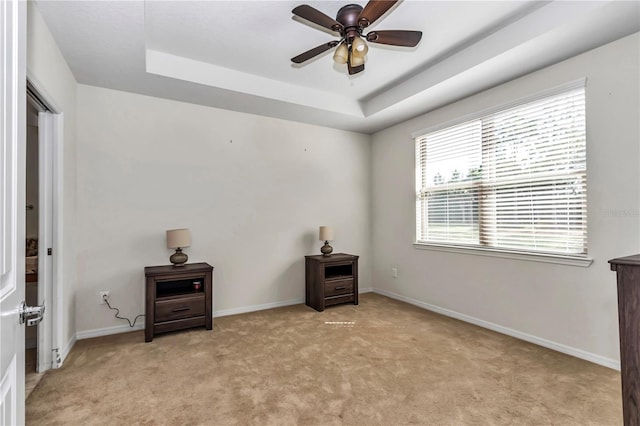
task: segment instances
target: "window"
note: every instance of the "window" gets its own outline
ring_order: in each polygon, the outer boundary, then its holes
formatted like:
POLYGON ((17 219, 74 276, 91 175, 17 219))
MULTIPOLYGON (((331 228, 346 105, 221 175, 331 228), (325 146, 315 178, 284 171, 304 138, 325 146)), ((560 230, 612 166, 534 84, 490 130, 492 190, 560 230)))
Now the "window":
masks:
POLYGON ((577 88, 494 113, 450 127, 416 137, 416 244, 450 245, 568 256, 587 256, 585 99, 584 84, 577 88))

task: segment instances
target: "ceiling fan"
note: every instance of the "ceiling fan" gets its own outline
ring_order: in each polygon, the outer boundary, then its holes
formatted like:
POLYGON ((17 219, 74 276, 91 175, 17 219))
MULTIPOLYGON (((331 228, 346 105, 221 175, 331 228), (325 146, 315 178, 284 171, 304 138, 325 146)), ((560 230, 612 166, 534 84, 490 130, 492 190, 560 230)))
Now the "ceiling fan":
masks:
POLYGON ((346 64, 350 75, 358 73, 364 70, 364 60, 368 50, 367 42, 398 46, 413 47, 419 43, 422 35, 421 31, 395 30, 372 31, 363 36, 363 30, 377 20, 399 1, 388 1, 370 0, 365 7, 355 4, 349 4, 339 9, 335 19, 331 18, 318 10, 308 5, 300 5, 293 9, 292 13, 304 19, 335 32, 340 35, 340 40, 330 42, 320 45, 292 58, 291 61, 295 63, 302 63, 338 45, 333 57, 334 61, 341 64, 346 64))

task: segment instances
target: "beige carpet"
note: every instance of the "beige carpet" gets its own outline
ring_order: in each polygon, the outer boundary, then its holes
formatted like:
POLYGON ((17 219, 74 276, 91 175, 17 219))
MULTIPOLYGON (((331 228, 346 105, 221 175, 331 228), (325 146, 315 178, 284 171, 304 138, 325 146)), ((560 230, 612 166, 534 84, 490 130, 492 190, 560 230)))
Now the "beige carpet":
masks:
POLYGON ((78 341, 61 369, 47 373, 27 401, 27 424, 88 425, 92 424, 123 425, 140 424, 285 425, 622 425, 619 372, 609 369, 436 314, 374 294, 364 294, 359 306, 340 305, 319 313, 303 305, 214 319, 214 330, 197 329, 157 336, 152 343, 144 343, 143 331, 78 341))

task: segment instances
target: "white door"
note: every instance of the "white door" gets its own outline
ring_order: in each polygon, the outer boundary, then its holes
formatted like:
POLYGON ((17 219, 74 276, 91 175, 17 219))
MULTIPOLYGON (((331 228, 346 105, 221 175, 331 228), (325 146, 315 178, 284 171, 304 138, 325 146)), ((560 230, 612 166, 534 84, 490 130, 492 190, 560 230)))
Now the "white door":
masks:
POLYGON ((0 370, 0 424, 5 425, 24 424, 24 324, 20 324, 18 310, 19 305, 24 299, 24 250, 25 182, 26 76, 26 2, 19 0, 3 0, 0 4, 0 104, 0 370))

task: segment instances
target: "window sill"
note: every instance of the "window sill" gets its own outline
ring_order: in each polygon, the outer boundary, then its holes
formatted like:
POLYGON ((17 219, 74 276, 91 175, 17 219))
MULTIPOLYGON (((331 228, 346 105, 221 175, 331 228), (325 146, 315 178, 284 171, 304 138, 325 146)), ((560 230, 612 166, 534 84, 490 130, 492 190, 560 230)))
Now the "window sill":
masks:
POLYGON ((459 246, 453 245, 426 243, 414 243, 413 246, 418 249, 475 255, 521 260, 548 263, 582 267, 589 267, 592 263, 594 259, 587 257, 527 252, 514 251, 502 249, 494 249, 479 247, 459 246))

